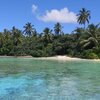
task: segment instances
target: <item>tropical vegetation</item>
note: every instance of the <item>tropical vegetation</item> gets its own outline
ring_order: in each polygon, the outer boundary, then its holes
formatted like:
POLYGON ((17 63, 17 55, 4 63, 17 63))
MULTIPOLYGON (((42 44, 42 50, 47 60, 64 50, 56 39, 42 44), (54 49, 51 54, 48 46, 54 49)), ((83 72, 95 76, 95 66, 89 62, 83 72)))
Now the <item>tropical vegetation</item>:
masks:
POLYGON ((100 58, 100 28, 99 24, 96 25, 92 23, 92 24, 89 23, 90 17, 90 11, 85 9, 86 8, 82 8, 77 15, 77 22, 80 24, 85 25, 82 27, 78 27, 71 33, 65 33, 63 32, 63 28, 61 24, 59 22, 54 25, 54 29, 51 29, 47 27, 44 29, 42 33, 38 33, 35 28, 30 22, 26 23, 22 30, 19 29, 14 26, 11 30, 6 29, 5 28, 3 32, 0 32, 0 55, 15 56, 23 56, 30 55, 34 57, 41 57, 46 56, 46 57, 50 56, 61 55, 66 55, 74 57, 79 57, 83 58, 92 59, 96 58, 96 59, 100 58))

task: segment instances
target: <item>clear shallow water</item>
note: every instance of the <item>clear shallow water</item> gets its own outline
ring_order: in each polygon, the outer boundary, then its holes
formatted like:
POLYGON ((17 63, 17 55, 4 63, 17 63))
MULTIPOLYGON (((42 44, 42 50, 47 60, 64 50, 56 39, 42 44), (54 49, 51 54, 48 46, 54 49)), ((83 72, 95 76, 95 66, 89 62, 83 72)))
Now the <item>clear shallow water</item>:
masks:
POLYGON ((0 58, 0 100, 100 100, 100 62, 86 61, 65 61, 67 62, 59 61, 40 60, 36 60, 28 58, 0 58))

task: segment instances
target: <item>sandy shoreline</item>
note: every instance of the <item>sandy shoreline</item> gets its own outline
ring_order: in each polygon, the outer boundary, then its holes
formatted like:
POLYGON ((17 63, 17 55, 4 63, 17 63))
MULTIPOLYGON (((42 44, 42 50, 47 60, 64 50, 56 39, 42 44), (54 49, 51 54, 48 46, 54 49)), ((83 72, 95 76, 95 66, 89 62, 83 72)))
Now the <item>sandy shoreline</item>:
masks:
POLYGON ((4 57, 10 58, 14 57, 15 58, 30 58, 34 59, 47 60, 54 60, 67 61, 74 61, 85 60, 89 61, 87 60, 94 61, 100 61, 100 59, 85 59, 72 57, 65 56, 61 56, 47 57, 39 57, 25 56, 0 56, 0 58, 6 58, 4 57))
POLYGON ((17 58, 30 58, 44 60, 53 60, 66 61, 100 61, 100 59, 85 59, 73 57, 65 56, 60 56, 46 57, 39 57, 25 56, 20 56, 17 58))
POLYGON ((0 56, 0 58, 13 58, 11 57, 16 58, 34 58, 31 56, 0 56))
POLYGON ((80 58, 74 58, 66 56, 55 56, 53 57, 42 57, 36 58, 32 57, 35 59, 36 59, 49 60, 84 60, 80 58))

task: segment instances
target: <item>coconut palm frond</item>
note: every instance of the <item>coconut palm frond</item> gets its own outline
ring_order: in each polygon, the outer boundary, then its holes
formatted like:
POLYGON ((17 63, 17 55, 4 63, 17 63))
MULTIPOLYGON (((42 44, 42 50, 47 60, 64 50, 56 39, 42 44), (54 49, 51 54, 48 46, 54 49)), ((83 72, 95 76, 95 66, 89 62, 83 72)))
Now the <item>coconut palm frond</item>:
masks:
POLYGON ((90 42, 88 42, 84 44, 83 47, 84 48, 90 45, 90 42))

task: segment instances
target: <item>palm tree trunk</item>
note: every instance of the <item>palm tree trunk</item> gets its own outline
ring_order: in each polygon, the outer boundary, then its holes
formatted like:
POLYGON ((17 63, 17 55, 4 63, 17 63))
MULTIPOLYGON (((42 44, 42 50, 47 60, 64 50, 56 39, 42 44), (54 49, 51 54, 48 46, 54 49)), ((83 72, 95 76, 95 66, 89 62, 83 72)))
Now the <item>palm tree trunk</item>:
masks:
POLYGON ((84 24, 84 31, 86 29, 85 22, 84 24))

